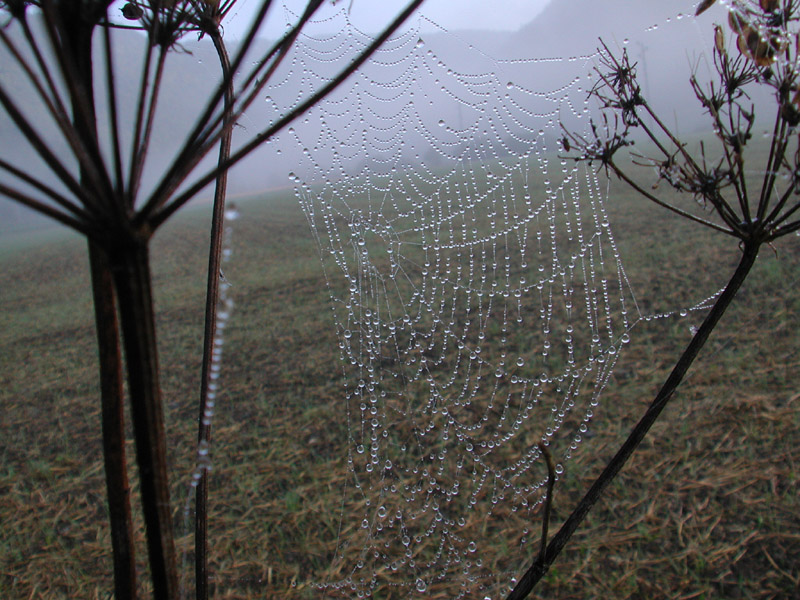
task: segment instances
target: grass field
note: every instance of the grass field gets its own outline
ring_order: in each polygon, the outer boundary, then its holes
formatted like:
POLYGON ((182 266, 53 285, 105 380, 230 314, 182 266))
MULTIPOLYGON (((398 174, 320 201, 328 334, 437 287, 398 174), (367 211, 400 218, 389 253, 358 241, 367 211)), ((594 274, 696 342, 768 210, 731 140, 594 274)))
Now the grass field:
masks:
MULTIPOLYGON (((794 236, 771 251, 765 248, 753 274, 658 425, 535 593, 540 598, 789 598, 800 595, 800 345, 800 241, 794 236)), ((226 272, 236 304, 225 347, 222 391, 215 420, 209 531, 215 598, 315 598, 323 595, 308 583, 347 576, 329 569, 336 545, 342 483, 347 476, 338 343, 317 252, 300 209, 292 196, 242 203, 234 237, 235 257, 226 272)), ((112 589, 110 547, 105 505, 92 314, 84 243, 65 234, 0 241, 0 566, 0 598, 108 598, 112 589)), ((180 548, 188 553, 192 541, 182 523, 194 446, 201 347, 207 217, 194 208, 160 232, 154 244, 154 274, 176 522, 180 548)), ((708 234, 624 195, 610 203, 611 221, 630 281, 643 309, 654 313, 692 304, 718 291, 737 264, 736 242, 708 234)), ((594 436, 583 444, 556 488, 551 532, 555 530, 643 410, 702 317, 702 311, 683 319, 659 319, 638 325, 635 340, 619 362, 594 425, 594 436)), ((534 557, 513 552, 524 523, 510 515, 486 542, 497 546, 496 570, 520 569, 534 557)), ((380 600, 407 596, 409 589, 400 587, 374 593, 380 600)), ((143 529, 137 520, 139 556, 144 556, 143 529)), ((429 598, 453 597, 444 587, 430 592, 429 598)), ((147 577, 143 566, 139 583, 146 591, 147 577)))

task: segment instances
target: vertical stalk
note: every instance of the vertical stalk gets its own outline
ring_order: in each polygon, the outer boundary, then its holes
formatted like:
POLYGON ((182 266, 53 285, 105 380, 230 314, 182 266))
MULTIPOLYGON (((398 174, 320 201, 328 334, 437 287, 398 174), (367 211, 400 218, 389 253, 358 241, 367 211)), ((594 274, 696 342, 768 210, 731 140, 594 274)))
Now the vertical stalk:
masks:
MULTIPOLYGON (((88 241, 88 249, 93 297, 99 365, 104 465, 112 545, 115 597, 119 600, 133 600, 136 596, 136 565, 125 446, 123 377, 118 318, 116 309, 113 277, 107 255, 94 241, 88 241)), ((92 39, 93 25, 91 19, 81 20, 81 16, 68 12, 63 15, 78 19, 64 30, 70 32, 57 41, 69 50, 75 75, 73 85, 69 87, 72 123, 76 134, 84 147, 98 147, 93 80, 92 39)), ((86 162, 81 162, 79 183, 81 188, 91 195, 96 179, 86 166, 86 162)))
POLYGON ((118 600, 133 600, 136 596, 135 554, 125 448, 123 375, 118 322, 114 296, 113 281, 106 256, 93 242, 89 242, 89 254, 99 360, 104 462, 114 568, 114 597, 118 600))
POLYGON ((744 242, 744 250, 738 266, 722 293, 683 353, 648 409, 633 429, 626 440, 596 480, 548 545, 546 551, 541 553, 514 588, 506 600, 521 600, 526 598, 535 585, 546 573, 567 542, 600 496, 616 476, 644 438, 665 407, 714 328, 732 301, 754 264, 761 244, 759 241, 744 242))
POLYGON ((166 443, 159 375, 158 359, 147 240, 133 240, 128 244, 117 248, 110 257, 119 306, 126 360, 128 385, 131 401, 131 410, 141 486, 141 493, 154 595, 157 600, 172 600, 178 598, 178 580, 166 459, 166 443))
MULTIPOLYGON (((204 339, 198 425, 198 443, 211 441, 211 426, 204 418, 209 387, 212 362, 213 343, 217 327, 217 312, 219 293, 222 240, 227 183, 227 169, 222 169, 217 176, 216 183, 209 250, 204 339)), ((207 524, 208 500, 208 472, 204 468, 196 489, 195 506, 195 568, 196 600, 208 600, 208 557, 207 524)), ((215 29, 209 33, 217 51, 226 84, 225 95, 225 111, 223 125, 224 129, 220 144, 218 164, 223 165, 230 156, 232 133, 231 113, 233 108, 233 84, 228 53, 219 31, 215 29)))

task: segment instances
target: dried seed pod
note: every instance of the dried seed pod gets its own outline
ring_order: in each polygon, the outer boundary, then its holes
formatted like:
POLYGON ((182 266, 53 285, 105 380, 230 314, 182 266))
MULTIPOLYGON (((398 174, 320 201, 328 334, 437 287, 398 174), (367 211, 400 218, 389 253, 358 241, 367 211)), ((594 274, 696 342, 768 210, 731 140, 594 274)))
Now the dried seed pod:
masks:
POLYGON ((747 26, 737 38, 737 46, 741 54, 753 60, 759 66, 768 66, 774 62, 774 57, 777 46, 775 43, 768 42, 763 39, 759 32, 747 26))
POLYGON ((695 15, 696 16, 700 15, 713 5, 717 0, 703 0, 698 4, 695 15))
POLYGON ((721 55, 724 51, 725 42, 723 29, 718 25, 714 25, 714 42, 717 50, 721 55))
POLYGON ((745 17, 734 10, 730 10, 728 14, 728 22, 729 26, 732 30, 738 34, 741 33, 747 29, 749 29, 749 23, 745 17))
POLYGON ((128 20, 139 20, 143 15, 143 9, 138 5, 134 3, 130 2, 124 5, 121 10, 123 17, 128 20))

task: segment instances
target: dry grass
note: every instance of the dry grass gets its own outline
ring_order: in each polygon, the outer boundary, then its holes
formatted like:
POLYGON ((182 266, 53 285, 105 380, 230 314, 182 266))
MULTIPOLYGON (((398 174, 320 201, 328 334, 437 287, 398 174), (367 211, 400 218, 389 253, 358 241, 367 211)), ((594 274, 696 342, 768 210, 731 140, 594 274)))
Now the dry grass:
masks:
MULTIPOLYGON (((800 257, 796 239, 772 254, 765 251, 751 281, 660 422, 536 592, 540 598, 791 598, 800 591, 800 390, 797 383, 800 257)), ((323 595, 308 581, 336 580, 348 575, 332 562, 337 542, 351 533, 338 530, 342 487, 346 484, 345 425, 340 418, 337 343, 328 315, 328 301, 306 226, 294 201, 278 199, 268 208, 247 211, 236 233, 237 255, 230 275, 238 303, 225 350, 224 394, 216 421, 210 540, 215 598, 317 598, 323 595)), ((90 302, 82 243, 70 239, 0 256, 1 303, 0 332, 0 598, 108 598, 112 588, 101 452, 90 302)), ((159 327, 173 471, 176 527, 181 532, 194 434, 202 310, 204 218, 191 214, 158 239, 159 327)), ((640 324, 595 420, 594 436, 585 442, 556 489, 552 532, 621 441, 690 336, 688 328, 702 317, 702 312, 685 319, 662 319, 640 324)), ((735 261, 737 248, 714 249, 688 229, 660 220, 661 239, 653 244, 653 214, 622 201, 613 220, 629 274, 644 309, 657 313, 663 303, 676 306, 717 290, 735 261)), ((510 514, 485 535, 496 556, 487 568, 502 580, 532 559, 539 525, 510 514), (529 542, 518 550, 524 526, 530 527, 529 542)), ((428 591, 428 598, 453 598, 460 582, 444 582, 428 591)), ((374 594, 383 600, 408 597, 410 587, 391 587, 374 594)), ((178 541, 190 561, 190 538, 184 534, 178 541)), ((326 597, 352 597, 328 587, 326 597)), ((144 555, 142 527, 138 524, 138 549, 144 555)), ((145 592, 148 578, 143 567, 139 580, 145 592)))

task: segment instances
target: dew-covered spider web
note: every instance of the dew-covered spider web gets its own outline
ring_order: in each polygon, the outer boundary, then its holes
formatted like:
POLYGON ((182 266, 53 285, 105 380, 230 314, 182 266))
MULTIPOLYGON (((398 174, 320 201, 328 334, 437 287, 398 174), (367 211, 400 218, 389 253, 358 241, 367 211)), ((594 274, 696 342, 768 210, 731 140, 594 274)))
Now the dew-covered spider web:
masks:
MULTIPOLYGON (((627 279, 607 213, 607 184, 596 168, 566 160, 561 123, 587 128, 595 55, 498 59, 485 54, 464 37, 435 31, 435 25, 423 18, 391 40, 335 94, 286 131, 272 147, 294 157, 289 179, 316 241, 330 296, 331 319, 338 336, 342 388, 339 414, 347 423, 348 482, 341 491, 336 551, 331 572, 344 574, 337 578, 309 577, 324 597, 439 597, 502 598, 536 553, 548 474, 540 443, 550 449, 558 475, 569 469, 570 459, 585 442, 612 371, 643 316, 627 279), (508 538, 508 522, 523 524, 508 538)), ((272 87, 266 102, 276 113, 284 112, 372 39, 351 25, 344 10, 301 37, 280 84, 272 87)))

